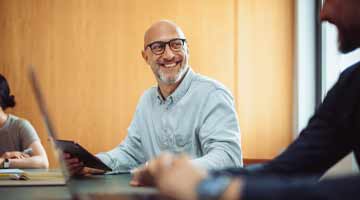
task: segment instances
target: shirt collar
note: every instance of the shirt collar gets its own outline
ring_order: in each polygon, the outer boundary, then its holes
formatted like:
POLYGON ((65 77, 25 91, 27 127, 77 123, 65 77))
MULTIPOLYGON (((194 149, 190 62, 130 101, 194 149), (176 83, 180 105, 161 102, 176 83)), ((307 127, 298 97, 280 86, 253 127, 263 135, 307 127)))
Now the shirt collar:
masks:
POLYGON ((164 103, 165 101, 169 100, 172 102, 170 103, 175 103, 179 101, 186 93, 190 87, 194 74, 194 73, 190 67, 189 67, 187 72, 186 72, 185 76, 182 81, 172 94, 169 96, 168 96, 166 100, 164 100, 160 92, 160 90, 158 86, 157 89, 157 98, 160 104, 164 103))
POLYGON ((10 114, 8 114, 8 116, 2 127, 0 127, 0 130, 5 129, 9 126, 11 118, 10 120, 11 117, 12 119, 12 115, 10 114))

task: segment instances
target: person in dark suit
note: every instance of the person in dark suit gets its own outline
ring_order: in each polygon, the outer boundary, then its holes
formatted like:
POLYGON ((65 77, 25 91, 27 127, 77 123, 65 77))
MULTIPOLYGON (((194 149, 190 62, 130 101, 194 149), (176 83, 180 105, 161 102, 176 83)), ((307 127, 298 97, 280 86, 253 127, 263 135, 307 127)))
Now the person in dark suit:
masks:
MULTIPOLYGON (((247 168, 238 168, 206 173, 192 166, 186 157, 175 158, 171 155, 164 155, 149 163, 146 173, 142 172, 144 176, 144 182, 156 184, 162 194, 178 199, 188 200, 199 199, 234 199, 251 200, 266 199, 281 200, 326 199, 333 200, 360 199, 360 175, 345 176, 326 180, 319 180, 322 175, 331 167, 350 152, 354 152, 358 165, 360 161, 360 61, 348 68, 340 75, 339 79, 327 95, 325 99, 298 138, 281 154, 273 160, 267 163, 247 168)), ((327 21, 335 25, 338 30, 338 36, 339 50, 344 54, 360 47, 360 0, 325 0, 320 16, 322 21, 327 21)))

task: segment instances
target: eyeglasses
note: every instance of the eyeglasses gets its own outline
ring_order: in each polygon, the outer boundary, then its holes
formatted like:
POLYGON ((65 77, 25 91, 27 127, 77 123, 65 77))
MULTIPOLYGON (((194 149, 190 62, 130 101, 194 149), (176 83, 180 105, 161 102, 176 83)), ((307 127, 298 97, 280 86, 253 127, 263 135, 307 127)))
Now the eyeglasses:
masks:
POLYGON ((167 44, 168 44, 171 50, 175 52, 177 52, 181 51, 183 47, 185 42, 186 42, 186 39, 178 38, 174 38, 176 39, 172 39, 166 42, 160 41, 156 41, 149 44, 145 47, 145 49, 149 47, 151 49, 152 53, 156 55, 160 55, 164 53, 167 44))

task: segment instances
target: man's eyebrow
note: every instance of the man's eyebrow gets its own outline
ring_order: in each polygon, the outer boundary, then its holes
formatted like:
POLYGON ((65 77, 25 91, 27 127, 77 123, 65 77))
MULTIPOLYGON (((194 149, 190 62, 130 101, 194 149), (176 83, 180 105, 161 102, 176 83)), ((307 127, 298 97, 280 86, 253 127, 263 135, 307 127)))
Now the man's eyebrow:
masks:
POLYGON ((166 41, 158 40, 152 41, 145 45, 145 47, 147 47, 152 44, 159 42, 162 43, 167 42, 171 40, 173 39, 171 39, 166 41))

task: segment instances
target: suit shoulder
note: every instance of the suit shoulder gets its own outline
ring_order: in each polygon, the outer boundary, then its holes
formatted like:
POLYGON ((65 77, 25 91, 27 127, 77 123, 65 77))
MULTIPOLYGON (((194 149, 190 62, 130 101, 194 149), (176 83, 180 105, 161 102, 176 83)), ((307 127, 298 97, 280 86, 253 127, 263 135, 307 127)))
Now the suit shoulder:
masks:
POLYGON ((341 77, 345 78, 349 77, 352 77, 354 75, 360 74, 360 61, 348 67, 341 73, 341 77))

